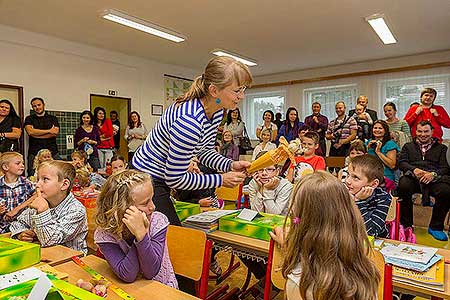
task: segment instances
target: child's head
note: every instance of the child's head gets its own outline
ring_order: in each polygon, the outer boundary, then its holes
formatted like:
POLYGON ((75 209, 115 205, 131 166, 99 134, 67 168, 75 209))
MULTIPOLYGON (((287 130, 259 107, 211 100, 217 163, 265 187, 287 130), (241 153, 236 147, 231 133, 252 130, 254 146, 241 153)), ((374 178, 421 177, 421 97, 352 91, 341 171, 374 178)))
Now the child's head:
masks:
MULTIPOLYGON (((277 165, 272 165, 258 171, 257 172, 259 179, 263 184, 267 183, 273 178, 279 175, 279 169, 277 165)), ((262 151, 256 156, 256 160, 257 159, 266 153, 268 152, 266 151, 262 151)))
POLYGON ((350 299, 376 299, 378 284, 380 277, 376 268, 367 255, 369 251, 369 244, 363 219, 360 214, 346 189, 338 179, 326 171, 317 171, 303 177, 293 189, 289 212, 291 223, 286 242, 287 249, 283 267, 283 273, 285 277, 293 271, 300 262, 302 273, 300 284, 300 293, 303 299, 307 299, 306 292, 321 293, 321 298, 314 294, 314 299, 331 299, 344 298, 334 295, 339 291, 344 294, 350 299))
POLYGON ((86 165, 88 157, 87 156, 86 152, 81 150, 76 150, 78 151, 73 152, 71 156, 72 160, 72 163, 76 169, 78 169, 83 167, 86 165))
POLYGON ((352 158, 348 167, 348 171, 349 175, 346 179, 346 185, 351 195, 356 195, 364 186, 377 187, 384 182, 384 168, 383 164, 379 158, 375 156, 367 154, 366 154, 352 158))
POLYGON ((76 172, 75 180, 77 180, 80 187, 85 188, 90 186, 90 173, 85 169, 77 169, 76 172))
POLYGON ((231 143, 229 142, 233 143, 233 135, 231 131, 227 130, 225 131, 224 131, 222 135, 222 139, 223 143, 231 143))
POLYGON ((353 141, 352 141, 350 146, 349 149, 349 157, 352 158, 363 155, 367 153, 367 148, 362 140, 357 139, 353 141))
POLYGON ((263 128, 265 129, 262 129, 260 134, 260 138, 262 142, 266 142, 270 141, 271 137, 271 131, 267 128, 263 128))
POLYGON ((304 135, 308 132, 312 130, 313 129, 309 126, 307 125, 303 125, 299 128, 298 132, 298 136, 301 140, 302 139, 304 135))
POLYGON ((127 166, 127 164, 124 157, 123 156, 119 154, 115 154, 111 159, 111 163, 112 173, 115 174, 118 172, 125 170, 127 166))
POLYGON ((312 131, 307 131, 304 135, 301 140, 302 147, 304 150, 304 155, 306 156, 310 156, 315 154, 315 152, 319 146, 319 141, 320 137, 319 136, 316 132, 312 131))
POLYGON ((155 208, 152 200, 153 194, 153 188, 150 175, 133 170, 127 170, 111 175, 105 183, 97 200, 97 208, 95 216, 95 220, 97 225, 111 233, 121 236, 126 231, 126 227, 122 220, 126 211, 130 206, 134 206, 148 215, 152 213, 155 208))
POLYGON ((51 199, 63 200, 67 195, 71 191, 74 180, 76 173, 74 166, 68 162, 57 160, 53 160, 51 161, 46 161, 40 164, 37 170, 37 176, 38 180, 36 185, 41 191, 43 197, 48 200, 51 199))
POLYGON ((17 176, 17 177, 22 175, 24 171, 24 161, 23 157, 20 153, 16 152, 5 152, 1 155, 0 159, 0 163, 1 169, 4 174, 8 174, 10 175, 17 176))
POLYGON ((357 104, 355 108, 356 115, 357 114, 361 114, 365 112, 365 107, 363 105, 359 104, 357 104))
POLYGON ((46 149, 43 149, 39 150, 34 159, 33 163, 33 167, 36 171, 38 168, 39 164, 45 161, 48 161, 53 160, 52 155, 50 150, 46 149))

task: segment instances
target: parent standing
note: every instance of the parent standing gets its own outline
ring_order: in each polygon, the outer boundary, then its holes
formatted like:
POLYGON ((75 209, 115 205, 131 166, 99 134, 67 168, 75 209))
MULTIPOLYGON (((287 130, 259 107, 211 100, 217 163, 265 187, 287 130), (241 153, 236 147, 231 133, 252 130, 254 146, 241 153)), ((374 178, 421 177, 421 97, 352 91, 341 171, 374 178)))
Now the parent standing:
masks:
POLYGON ((139 113, 133 110, 129 115, 128 125, 127 126, 124 137, 128 143, 128 162, 132 163, 131 162, 135 152, 144 142, 147 136, 148 132, 145 126, 141 121, 139 113))
POLYGON ((277 135, 278 131, 278 127, 274 122, 273 124, 274 118, 274 113, 270 110, 266 110, 263 114, 263 123, 259 125, 256 129, 256 134, 257 138, 259 138, 260 142, 262 139, 260 138, 262 130, 267 129, 270 131, 271 137, 270 135, 270 140, 271 142, 275 142, 277 135))
POLYGON ((328 128, 328 122, 329 124, 328 118, 320 113, 321 109, 321 104, 318 102, 314 102, 312 105, 312 115, 306 117, 304 123, 311 128, 311 129, 319 134, 319 145, 321 150, 322 156, 326 156, 326 146, 325 135, 328 128))
POLYGON ((81 113, 80 118, 80 125, 75 132, 74 141, 78 149, 86 152, 89 157, 88 161, 94 172, 97 172, 100 167, 99 155, 98 152, 97 145, 100 144, 100 133, 98 127, 94 126, 93 115, 89 110, 86 110, 81 113))
POLYGON ((22 133, 20 117, 17 114, 12 104, 8 99, 0 100, 0 153, 11 151, 19 152, 19 140, 22 133))
POLYGON ((42 149, 47 149, 51 151, 53 160, 59 160, 61 159, 58 153, 56 138, 59 133, 59 128, 60 126, 57 117, 49 114, 45 110, 45 104, 43 99, 39 97, 34 97, 31 101, 32 110, 36 113, 26 117, 24 124, 25 129, 29 136, 29 146, 27 160, 27 172, 28 176, 34 175, 34 170, 33 165, 36 154, 42 149))
POLYGON ((443 133, 442 126, 446 128, 450 128, 450 119, 447 113, 443 107, 438 105, 433 105, 437 95, 437 91, 432 88, 425 88, 421 93, 420 104, 412 105, 406 114, 404 119, 405 119, 411 129, 412 137, 416 137, 416 132, 417 124, 424 120, 429 120, 434 128, 433 133, 433 137, 438 139, 441 144, 443 133))
POLYGON ((278 144, 281 136, 284 136, 288 142, 298 137, 299 128, 304 125, 304 123, 299 121, 298 113, 297 109, 293 107, 289 107, 286 113, 286 118, 278 132, 276 140, 276 144, 278 144))
POLYGON ((98 126, 100 134, 100 142, 97 146, 99 153, 100 169, 104 170, 108 161, 109 163, 113 155, 114 144, 113 133, 112 121, 108 118, 106 118, 106 112, 104 108, 100 107, 96 107, 94 110, 94 125, 98 126))
POLYGON ((243 161, 233 161, 222 156, 214 150, 217 129, 223 117, 223 108, 234 110, 243 98, 246 87, 252 83, 251 73, 245 65, 229 57, 216 57, 209 61, 203 75, 196 78, 187 93, 177 99, 175 103, 168 107, 149 135, 143 146, 138 149, 133 158, 133 164, 135 168, 150 174, 153 179, 154 193, 153 200, 157 211, 164 213, 172 224, 181 225, 170 197, 170 188, 186 190, 213 188, 221 186, 233 187, 243 182, 246 176, 244 171, 251 163, 243 161), (223 174, 200 174, 187 172, 191 160, 195 155, 202 164, 223 174))
POLYGON ((367 143, 368 154, 376 156, 383 162, 384 168, 384 176, 393 182, 395 182, 395 175, 394 170, 396 166, 397 162, 397 154, 400 153, 400 149, 398 145, 391 139, 391 136, 387 122, 383 120, 378 120, 374 122, 372 130, 372 137, 367 143))
POLYGON ((411 141, 411 131, 408 124, 405 120, 400 119, 396 117, 397 110, 396 105, 392 102, 387 102, 383 107, 384 113, 386 117, 386 121, 389 126, 389 130, 392 138, 397 144, 401 148, 406 143, 411 141))
POLYGON ((228 111, 226 124, 224 126, 223 132, 228 131, 232 133, 233 137, 233 141, 234 145, 238 146, 240 154, 246 154, 246 151, 242 149, 240 143, 243 136, 243 134, 245 126, 245 122, 243 122, 241 116, 239 108, 236 107, 235 109, 229 110, 228 111))

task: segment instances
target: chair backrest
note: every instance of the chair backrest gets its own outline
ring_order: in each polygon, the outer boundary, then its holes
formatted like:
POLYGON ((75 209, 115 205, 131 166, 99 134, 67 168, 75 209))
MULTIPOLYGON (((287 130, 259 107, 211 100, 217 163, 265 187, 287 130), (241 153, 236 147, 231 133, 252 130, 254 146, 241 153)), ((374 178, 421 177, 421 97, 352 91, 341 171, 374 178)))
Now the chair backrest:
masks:
POLYGON ((326 157, 325 158, 326 166, 328 167, 332 167, 343 168, 345 165, 345 157, 340 157, 328 156, 326 157))
POLYGON ((370 259, 373 261, 377 268, 379 272, 380 276, 380 282, 378 288, 378 299, 380 300, 384 299, 384 295, 385 277, 385 261, 383 255, 377 250, 373 250, 369 255, 370 259))
POLYGON ((232 188, 222 187, 220 187, 216 188, 216 194, 219 199, 230 201, 237 201, 242 195, 242 184, 241 184, 232 188))
POLYGON ((387 222, 391 221, 395 221, 398 212, 397 211, 397 205, 398 197, 392 197, 391 205, 390 206, 387 214, 386 221, 387 222))
POLYGON ((279 245, 275 244, 273 248, 273 255, 271 273, 271 280, 273 285, 277 288, 281 290, 285 290, 286 279, 283 277, 282 272, 282 267, 284 259, 284 257, 282 249, 279 245))
POLYGON ((202 271, 205 249, 207 239, 205 233, 201 231, 177 226, 169 225, 166 241, 167 241, 170 259, 175 273, 186 277, 198 282, 202 275, 202 271))

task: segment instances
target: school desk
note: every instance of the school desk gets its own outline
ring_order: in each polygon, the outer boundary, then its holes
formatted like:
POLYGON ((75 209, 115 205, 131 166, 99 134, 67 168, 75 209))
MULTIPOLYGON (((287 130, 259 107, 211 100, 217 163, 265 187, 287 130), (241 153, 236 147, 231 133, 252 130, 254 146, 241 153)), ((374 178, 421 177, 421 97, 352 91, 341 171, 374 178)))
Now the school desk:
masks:
POLYGON ((70 261, 72 256, 83 257, 83 252, 69 248, 62 245, 56 245, 49 247, 41 248, 41 262, 45 263, 51 266, 54 266, 70 261))
MULTIPOLYGON (((156 281, 143 279, 141 278, 132 283, 125 283, 118 279, 111 269, 106 261, 93 255, 89 255, 81 259, 87 264, 87 265, 105 277, 110 281, 137 299, 168 300, 194 300, 198 298, 168 286, 156 281)), ((70 283, 75 284, 78 279, 82 279, 86 281, 90 280, 90 275, 79 266, 72 261, 61 264, 54 267, 57 271, 68 273, 70 283)), ((109 289, 107 299, 122 299, 109 289)))
MULTIPOLYGON (((444 280, 444 291, 438 291, 434 290, 424 287, 417 286, 412 283, 410 284, 402 282, 399 282, 393 279, 394 290, 419 296, 431 296, 431 300, 446 299, 450 299, 450 250, 446 249, 438 248, 437 254, 442 255, 445 261, 444 280)), ((386 243, 397 244, 401 243, 404 244, 410 244, 405 242, 401 242, 394 240, 387 239, 383 239, 386 243)), ((416 244, 417 246, 430 247, 424 245, 416 244)))

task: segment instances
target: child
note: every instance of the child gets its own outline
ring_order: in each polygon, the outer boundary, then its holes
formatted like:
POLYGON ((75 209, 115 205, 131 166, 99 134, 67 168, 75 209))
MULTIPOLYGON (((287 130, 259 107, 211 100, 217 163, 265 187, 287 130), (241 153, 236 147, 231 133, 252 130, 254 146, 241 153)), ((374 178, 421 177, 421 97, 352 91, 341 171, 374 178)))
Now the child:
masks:
POLYGON ((363 141, 358 139, 353 141, 352 140, 349 150, 349 156, 346 158, 345 163, 346 166, 340 170, 339 169, 338 175, 338 179, 339 179, 345 184, 347 176, 348 176, 348 165, 351 159, 357 156, 361 156, 362 155, 367 154, 367 149, 363 141))
POLYGON ((233 135, 231 131, 227 130, 226 129, 223 133, 222 138, 222 144, 220 148, 220 154, 221 154, 226 157, 235 161, 239 160, 239 147, 233 143, 233 135))
POLYGON ((22 176, 24 172, 24 162, 23 157, 20 153, 14 152, 4 152, 0 158, 0 168, 4 174, 0 179, 0 233, 8 232, 10 223, 30 201, 30 198, 34 192, 34 187, 31 181, 22 176))
POLYGON ((93 172, 93 171, 88 162, 88 157, 85 151, 81 150, 78 150, 73 152, 71 156, 72 158, 72 164, 75 168, 77 170, 81 169, 82 170, 89 173, 90 187, 93 189, 100 189, 106 181, 107 180, 100 175, 100 174, 93 172))
POLYGON ((289 168, 288 173, 286 177, 290 182, 296 182, 300 180, 302 176, 307 174, 312 173, 317 170, 325 170, 326 166, 324 158, 315 154, 315 152, 319 147, 319 135, 315 132, 308 131, 304 135, 301 141, 303 150, 303 155, 299 156, 295 158, 297 164, 295 167, 292 163, 289 168))
MULTIPOLYGON (((36 174, 36 171, 41 163, 45 161, 48 161, 53 160, 52 155, 50 150, 46 149, 43 149, 39 150, 34 159, 33 164, 33 174, 36 174)), ((36 182, 36 180, 35 176, 30 176, 30 180, 33 182, 36 182)))
POLYGON ((37 193, 36 197, 26 210, 25 210, 18 216, 17 221, 12 222, 10 226, 11 236, 20 240, 32 242, 36 239, 39 241, 42 247, 46 247, 60 244, 87 254, 86 235, 87 237, 87 219, 85 207, 70 193, 75 176, 75 169, 71 164, 66 162, 53 160, 44 162, 39 166, 38 171, 37 193))
POLYGON ((268 151, 276 148, 276 146, 274 143, 270 142, 271 136, 271 130, 267 128, 265 128, 261 130, 260 137, 261 143, 258 144, 255 148, 253 152, 252 159, 252 161, 256 159, 257 155, 262 151, 268 151))
POLYGON ((379 158, 368 154, 354 157, 351 161, 348 168, 349 174, 346 180, 346 185, 351 195, 359 209, 365 222, 367 234, 376 237, 388 238, 388 231, 386 225, 386 218, 390 206, 391 200, 390 194, 380 187, 384 180, 384 168, 383 164, 379 158))
POLYGON ((115 174, 121 171, 126 170, 127 166, 127 164, 124 157, 123 156, 119 154, 115 154, 111 159, 111 162, 112 174, 115 174))
POLYGON ((175 288, 178 286, 170 260, 166 240, 166 235, 169 223, 167 217, 161 213, 154 211, 155 207, 152 201, 153 193, 153 188, 150 175, 133 170, 125 170, 109 177, 97 200, 97 210, 95 216, 95 220, 98 227, 94 235, 95 241, 114 272, 120 279, 126 282, 134 282, 140 272, 147 279, 155 280, 175 288))
POLYGON ((353 116, 356 121, 358 126, 358 130, 357 134, 359 139, 363 141, 365 141, 370 138, 372 134, 370 129, 373 123, 373 121, 370 115, 366 111, 365 107, 363 105, 357 104, 355 108, 355 112, 353 116))
POLYGON ((294 187, 292 199, 289 209, 291 224, 288 231, 287 225, 283 230, 279 227, 270 233, 274 240, 284 245, 285 255, 282 270, 284 276, 287 280, 286 287, 286 295, 288 300, 300 299, 309 300, 333 300, 342 299, 365 300, 377 300, 377 293, 380 276, 375 265, 368 257, 370 249, 370 244, 366 234, 363 221, 349 194, 339 180, 328 172, 318 171, 302 178, 300 182, 294 187))

